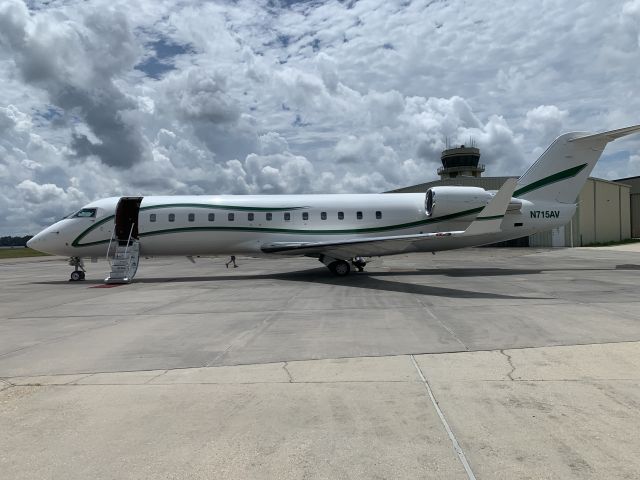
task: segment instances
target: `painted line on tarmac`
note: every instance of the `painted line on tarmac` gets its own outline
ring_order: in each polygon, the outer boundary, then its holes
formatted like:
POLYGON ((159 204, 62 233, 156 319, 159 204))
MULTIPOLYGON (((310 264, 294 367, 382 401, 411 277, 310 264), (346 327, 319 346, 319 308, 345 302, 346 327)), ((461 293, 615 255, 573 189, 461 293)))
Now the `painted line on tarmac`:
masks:
POLYGON ((429 397, 451 441, 454 449, 467 474, 469 480, 477 480, 467 460, 465 455, 456 438, 448 423, 435 398, 428 382, 423 374, 423 373, 416 361, 414 355, 409 355, 425 387, 429 397))

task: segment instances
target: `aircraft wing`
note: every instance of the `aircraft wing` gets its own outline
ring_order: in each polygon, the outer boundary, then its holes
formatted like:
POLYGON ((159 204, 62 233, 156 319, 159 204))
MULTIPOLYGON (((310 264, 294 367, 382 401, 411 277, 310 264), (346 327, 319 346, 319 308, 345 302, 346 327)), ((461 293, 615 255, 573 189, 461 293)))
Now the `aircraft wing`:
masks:
POLYGON ((265 253, 314 256, 325 255, 339 259, 348 259, 357 256, 376 256, 399 253, 406 251, 424 250, 429 251, 429 243, 462 237, 468 238, 475 237, 479 238, 487 234, 500 232, 500 226, 516 186, 517 179, 509 179, 479 214, 466 230, 418 234, 347 239, 338 241, 310 242, 277 242, 263 245, 261 249, 265 253))

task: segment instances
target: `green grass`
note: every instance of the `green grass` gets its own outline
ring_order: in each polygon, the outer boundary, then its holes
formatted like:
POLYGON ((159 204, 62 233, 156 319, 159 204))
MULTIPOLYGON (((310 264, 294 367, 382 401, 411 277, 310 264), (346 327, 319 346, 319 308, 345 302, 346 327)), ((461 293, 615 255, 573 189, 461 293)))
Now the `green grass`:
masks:
POLYGON ((628 244, 639 243, 640 239, 625 239, 627 240, 619 241, 614 241, 599 243, 593 243, 585 245, 583 246, 588 247, 597 247, 612 246, 628 244))
POLYGON ((0 248, 0 259, 15 258, 31 257, 42 256, 47 256, 50 254, 39 252, 30 248, 24 247, 16 247, 14 248, 0 248))

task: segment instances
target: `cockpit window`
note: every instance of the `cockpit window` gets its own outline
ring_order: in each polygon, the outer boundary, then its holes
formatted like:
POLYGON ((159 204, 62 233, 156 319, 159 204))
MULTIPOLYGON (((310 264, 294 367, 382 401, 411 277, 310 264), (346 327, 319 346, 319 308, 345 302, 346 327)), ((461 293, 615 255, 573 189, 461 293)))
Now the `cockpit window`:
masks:
POLYGON ((74 215, 73 214, 74 217, 87 218, 92 218, 96 216, 96 209, 90 208, 83 208, 74 215))

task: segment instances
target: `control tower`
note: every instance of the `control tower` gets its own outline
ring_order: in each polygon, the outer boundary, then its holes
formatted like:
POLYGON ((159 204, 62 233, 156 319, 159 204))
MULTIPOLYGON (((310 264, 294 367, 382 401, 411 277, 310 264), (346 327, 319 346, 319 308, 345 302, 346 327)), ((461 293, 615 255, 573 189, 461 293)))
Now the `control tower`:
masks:
POLYGON ((460 147, 448 148, 442 152, 441 157, 442 167, 438 168, 437 172, 442 180, 462 176, 479 178, 486 168, 483 164, 479 164, 480 154, 480 150, 476 148, 474 142, 473 141, 470 147, 461 144, 460 147))

